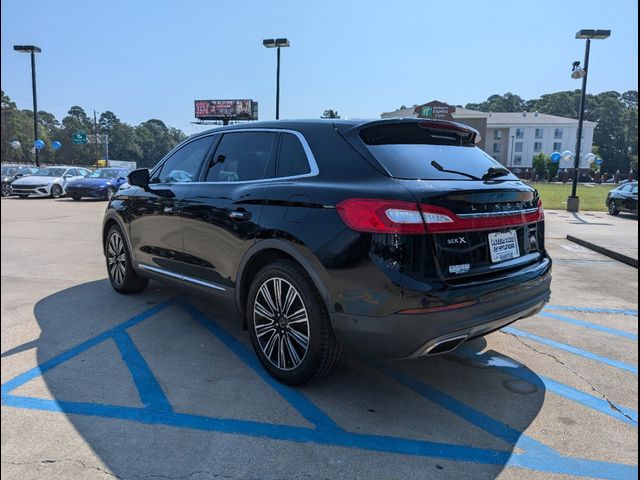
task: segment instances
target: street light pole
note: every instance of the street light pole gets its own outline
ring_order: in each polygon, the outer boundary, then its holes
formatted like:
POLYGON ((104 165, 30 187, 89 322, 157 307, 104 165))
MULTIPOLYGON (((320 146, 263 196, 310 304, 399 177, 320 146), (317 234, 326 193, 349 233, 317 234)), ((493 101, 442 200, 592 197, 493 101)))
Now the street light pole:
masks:
POLYGON ((263 45, 267 48, 277 48, 277 57, 276 80, 276 101, 275 118, 279 119, 280 88, 280 65, 281 53, 280 51, 281 47, 289 47, 291 42, 286 38, 278 38, 274 39, 263 39, 263 45))
POLYGON ((38 140, 39 135, 38 116, 36 82, 35 52, 40 54, 41 50, 39 47, 32 45, 14 45, 14 51, 25 53, 30 53, 32 80, 33 107, 34 125, 34 139, 35 159, 35 163, 38 168, 40 166, 39 157, 39 149, 35 147, 35 141, 38 140))
POLYGON ((277 56, 276 89, 276 111, 275 116, 276 120, 279 119, 279 112, 280 90, 280 60, 281 56, 280 47, 279 45, 277 48, 277 56))
POLYGON ((576 33, 575 39, 586 39, 584 63, 581 69, 579 61, 574 62, 571 77, 575 79, 582 79, 582 86, 580 102, 576 146, 574 160, 574 171, 571 194, 567 200, 567 211, 572 212, 579 212, 579 198, 577 195, 577 188, 581 158, 582 136, 586 98, 586 91, 589 62, 590 44, 592 39, 606 39, 611 35, 611 30, 600 30, 582 29, 576 33))
POLYGON ((583 69, 586 72, 582 79, 582 87, 579 111, 576 151, 574 159, 574 175, 572 187, 571 197, 577 198, 577 187, 579 172, 582 138, 586 93, 586 89, 588 73, 588 69, 590 46, 591 39, 587 38, 585 49, 584 65, 583 69))

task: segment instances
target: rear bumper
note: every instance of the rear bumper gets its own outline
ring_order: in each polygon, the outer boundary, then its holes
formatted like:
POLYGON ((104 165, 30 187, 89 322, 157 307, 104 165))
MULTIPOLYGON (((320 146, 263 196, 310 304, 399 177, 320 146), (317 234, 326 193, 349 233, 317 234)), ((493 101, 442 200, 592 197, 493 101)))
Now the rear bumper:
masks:
MULTIPOLYGON (((454 338, 464 340, 483 335, 503 327, 517 320, 536 314, 548 301, 550 296, 551 268, 550 261, 547 269, 543 268, 538 277, 502 289, 498 288, 479 297, 476 304, 458 309, 428 314, 394 314, 384 317, 375 317, 337 313, 332 314, 333 328, 338 338, 348 349, 371 355, 390 358, 410 358, 425 355, 439 343, 454 338)), ((450 303, 456 303, 454 298, 450 303)))

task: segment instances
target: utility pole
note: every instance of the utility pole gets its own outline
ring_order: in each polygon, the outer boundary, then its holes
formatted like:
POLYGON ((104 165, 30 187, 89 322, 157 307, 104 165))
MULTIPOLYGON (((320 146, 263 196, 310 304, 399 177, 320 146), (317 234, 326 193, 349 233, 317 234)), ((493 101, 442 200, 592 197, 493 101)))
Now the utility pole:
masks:
POLYGON ((99 158, 98 147, 98 140, 97 119, 97 115, 95 109, 94 112, 94 131, 95 151, 95 157, 96 163, 99 158))

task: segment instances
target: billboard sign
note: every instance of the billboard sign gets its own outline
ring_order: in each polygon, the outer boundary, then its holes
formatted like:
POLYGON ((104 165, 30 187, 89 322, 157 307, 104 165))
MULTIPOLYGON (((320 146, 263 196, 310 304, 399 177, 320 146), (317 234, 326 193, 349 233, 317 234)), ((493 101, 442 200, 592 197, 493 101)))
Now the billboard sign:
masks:
POLYGON ((249 99, 237 99, 235 100, 195 100, 195 118, 202 120, 257 120, 257 103, 249 99))

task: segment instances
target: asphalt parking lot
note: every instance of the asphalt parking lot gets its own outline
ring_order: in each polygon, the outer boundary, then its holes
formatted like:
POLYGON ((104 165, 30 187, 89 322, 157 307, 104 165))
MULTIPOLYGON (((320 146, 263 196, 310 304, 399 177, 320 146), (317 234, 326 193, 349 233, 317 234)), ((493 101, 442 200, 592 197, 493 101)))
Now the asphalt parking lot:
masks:
POLYGON ((638 311, 638 270, 554 236, 547 243, 555 262, 552 302, 541 314, 475 341, 454 354, 415 361, 388 362, 347 355, 333 376, 312 386, 294 389, 276 383, 262 371, 232 308, 152 282, 145 292, 130 296, 117 295, 108 284, 100 243, 100 226, 106 202, 3 198, 1 202, 2 348, 2 475, 6 478, 117 478, 244 479, 355 478, 405 479, 412 478, 637 478, 638 450, 638 311))

